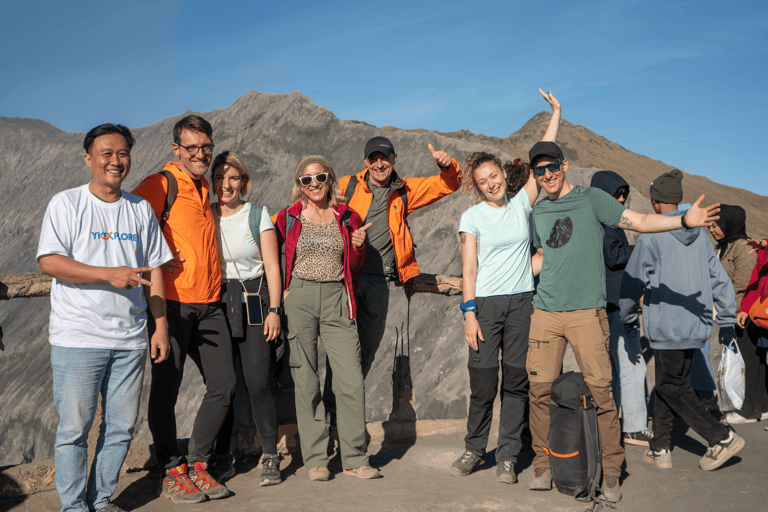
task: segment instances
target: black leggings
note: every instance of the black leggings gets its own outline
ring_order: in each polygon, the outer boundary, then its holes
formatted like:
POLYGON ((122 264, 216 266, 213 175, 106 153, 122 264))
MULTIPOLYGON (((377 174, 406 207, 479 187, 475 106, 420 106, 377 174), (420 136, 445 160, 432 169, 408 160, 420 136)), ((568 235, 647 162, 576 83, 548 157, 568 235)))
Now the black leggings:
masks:
MULTIPOLYGON (((238 376, 242 375, 249 399, 251 415, 259 436, 264 454, 277 455, 277 410, 273 390, 275 379, 275 341, 265 342, 264 326, 248 325, 246 314, 243 310, 242 320, 245 337, 232 337, 233 357, 239 357, 241 371, 238 376)), ((222 455, 229 454, 235 416, 234 406, 229 411, 216 441, 216 453, 222 455)), ((269 294, 265 283, 260 292, 264 319, 268 312, 269 294)), ((230 320, 227 316, 228 327, 230 320)))

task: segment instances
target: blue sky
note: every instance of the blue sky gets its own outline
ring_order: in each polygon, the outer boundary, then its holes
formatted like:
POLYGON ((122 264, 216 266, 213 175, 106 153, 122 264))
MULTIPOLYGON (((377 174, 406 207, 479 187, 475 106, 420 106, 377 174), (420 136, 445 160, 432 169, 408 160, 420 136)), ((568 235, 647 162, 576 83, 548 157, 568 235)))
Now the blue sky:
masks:
POLYGON ((84 131, 101 122, 119 122, 136 128, 185 111, 224 108, 250 90, 278 93, 300 91, 341 118, 361 120, 375 125, 450 131, 462 129, 494 136, 507 136, 547 106, 535 89, 551 90, 563 104, 563 116, 631 150, 717 181, 768 195, 768 179, 761 149, 766 146, 768 102, 768 2, 662 1, 500 2, 398 1, 371 4, 358 2, 279 2, 83 1, 75 3, 33 0, 5 5, 0 58, 0 116, 40 118, 66 131, 84 131))

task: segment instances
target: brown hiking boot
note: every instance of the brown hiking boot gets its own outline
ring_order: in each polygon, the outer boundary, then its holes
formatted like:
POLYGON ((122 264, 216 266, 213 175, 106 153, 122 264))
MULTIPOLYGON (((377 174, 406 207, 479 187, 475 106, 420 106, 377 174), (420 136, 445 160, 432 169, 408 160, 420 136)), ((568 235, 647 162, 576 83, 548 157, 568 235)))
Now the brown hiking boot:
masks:
POLYGON ((552 474, 550 468, 546 467, 540 467, 534 469, 534 479, 530 482, 529 486, 529 490, 552 490, 552 485, 553 479, 552 474))
POLYGON ((189 479, 199 490, 211 499, 217 499, 229 496, 230 492, 227 487, 219 483, 212 477, 208 471, 208 464, 204 462, 195 462, 192 469, 189 470, 189 479))
POLYGON ((172 502, 181 504, 190 503, 199 503, 207 500, 206 495, 199 490, 189 479, 186 463, 178 466, 164 471, 164 475, 159 488, 157 492, 158 496, 169 498, 172 502))

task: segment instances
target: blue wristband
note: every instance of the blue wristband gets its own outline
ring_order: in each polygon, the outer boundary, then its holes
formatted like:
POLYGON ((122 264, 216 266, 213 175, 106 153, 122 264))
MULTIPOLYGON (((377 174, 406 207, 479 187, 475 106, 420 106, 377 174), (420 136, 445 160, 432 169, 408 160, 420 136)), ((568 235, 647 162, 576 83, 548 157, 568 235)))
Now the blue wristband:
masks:
POLYGON ((462 310, 464 317, 466 312, 470 311, 475 313, 476 315, 477 313, 477 305, 475 299, 470 299, 465 302, 460 304, 460 309, 462 310))

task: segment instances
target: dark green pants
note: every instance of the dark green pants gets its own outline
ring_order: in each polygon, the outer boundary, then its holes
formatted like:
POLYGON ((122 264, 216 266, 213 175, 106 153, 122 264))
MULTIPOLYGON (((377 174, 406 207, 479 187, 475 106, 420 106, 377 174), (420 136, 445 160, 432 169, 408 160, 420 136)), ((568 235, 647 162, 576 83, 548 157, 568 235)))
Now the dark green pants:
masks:
POLYGON ((337 423, 343 469, 354 469, 369 463, 365 450, 365 424, 363 379, 360 362, 360 345, 355 323, 348 318, 347 298, 342 282, 319 283, 292 278, 289 293, 284 302, 285 310, 288 321, 289 362, 295 386, 295 403, 302 455, 306 468, 328 466, 327 446, 328 436, 325 425, 325 409, 321 399, 320 382, 318 372, 318 337, 322 338, 333 374, 333 384, 337 405, 337 423))

